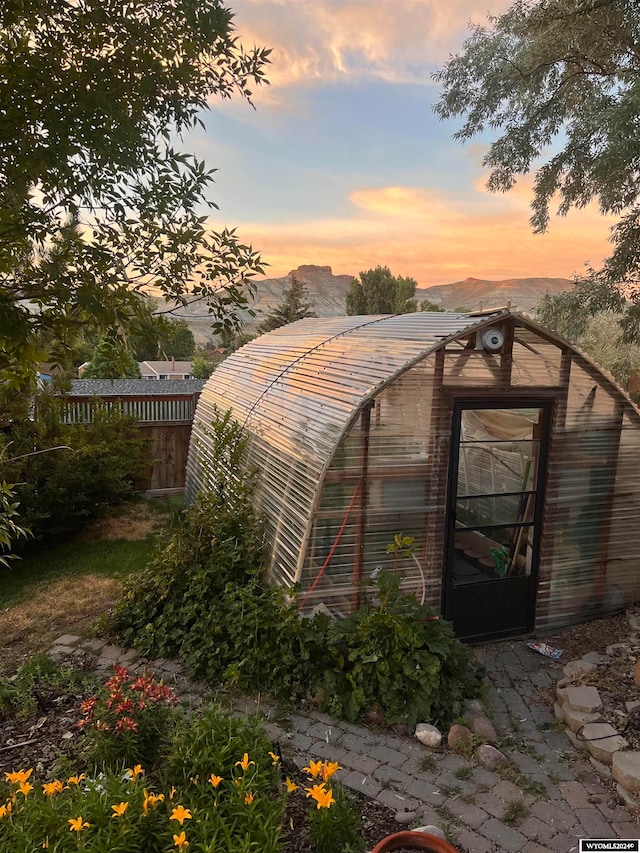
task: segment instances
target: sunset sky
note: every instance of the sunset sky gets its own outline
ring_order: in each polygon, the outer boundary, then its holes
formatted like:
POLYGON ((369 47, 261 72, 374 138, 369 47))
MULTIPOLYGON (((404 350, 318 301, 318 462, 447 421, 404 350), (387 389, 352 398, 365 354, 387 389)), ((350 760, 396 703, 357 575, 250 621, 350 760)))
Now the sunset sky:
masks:
POLYGON ((607 240, 610 221, 602 217, 595 206, 562 218, 553 218, 547 235, 534 236, 529 227, 530 175, 507 195, 490 195, 485 188, 487 174, 480 165, 488 137, 463 146, 451 139, 460 122, 440 122, 431 110, 439 92, 430 75, 462 47, 469 21, 484 23, 488 13, 499 14, 509 6, 508 0, 230 0, 240 41, 248 47, 262 44, 273 49, 267 73, 271 85, 255 92, 255 110, 240 100, 215 104, 205 120, 206 130, 190 136, 186 145, 219 171, 213 199, 221 208, 212 218, 213 227, 236 227, 240 238, 262 253, 270 277, 282 276, 300 264, 329 264, 335 274, 356 273, 379 264, 388 266, 395 275, 413 276, 422 287, 471 277, 489 279, 537 276, 569 277, 584 270, 585 262, 597 267, 609 250, 607 240))

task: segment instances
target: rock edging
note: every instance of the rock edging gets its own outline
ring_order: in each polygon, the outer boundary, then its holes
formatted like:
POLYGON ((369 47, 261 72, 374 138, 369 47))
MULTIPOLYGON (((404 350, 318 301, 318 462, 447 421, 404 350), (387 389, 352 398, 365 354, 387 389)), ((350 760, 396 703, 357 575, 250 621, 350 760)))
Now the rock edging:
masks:
POLYGON ((566 723, 566 735, 576 748, 589 754, 591 763, 600 775, 615 780, 618 793, 634 813, 640 814, 640 751, 629 750, 627 741, 613 726, 603 720, 601 715, 603 704, 597 687, 579 683, 585 674, 591 673, 601 666, 606 666, 609 655, 616 650, 611 645, 605 655, 592 652, 566 664, 563 669, 563 677, 558 681, 556 689, 555 715, 566 723))

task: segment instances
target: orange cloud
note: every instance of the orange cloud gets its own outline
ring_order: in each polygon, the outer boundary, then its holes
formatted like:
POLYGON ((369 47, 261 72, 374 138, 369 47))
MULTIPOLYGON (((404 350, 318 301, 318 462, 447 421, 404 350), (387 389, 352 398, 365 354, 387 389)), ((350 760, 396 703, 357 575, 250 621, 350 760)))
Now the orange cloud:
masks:
POLYGON ((329 264, 336 273, 356 273, 379 264, 389 266, 394 273, 413 276, 421 286, 445 283, 469 277, 496 279, 537 276, 568 277, 584 271, 585 262, 598 267, 611 250, 606 239, 613 219, 602 217, 593 205, 562 218, 554 217, 547 234, 533 235, 529 225, 529 210, 518 195, 478 197, 468 201, 413 187, 386 187, 374 189, 358 189, 351 192, 352 214, 346 217, 264 224, 238 222, 238 230, 244 240, 249 240, 269 264, 268 276, 281 276, 302 263, 329 264))

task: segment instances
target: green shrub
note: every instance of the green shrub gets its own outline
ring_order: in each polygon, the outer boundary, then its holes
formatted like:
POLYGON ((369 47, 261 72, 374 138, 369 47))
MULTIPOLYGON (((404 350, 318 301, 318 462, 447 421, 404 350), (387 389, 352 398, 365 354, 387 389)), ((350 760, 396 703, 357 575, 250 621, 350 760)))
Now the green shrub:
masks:
POLYGON ((0 478, 18 484, 14 489, 19 503, 20 524, 31 529, 34 539, 25 546, 31 548, 75 534, 87 523, 102 514, 107 507, 119 504, 132 497, 135 479, 144 474, 148 465, 148 441, 140 438, 135 420, 96 404, 91 425, 66 425, 61 422, 62 401, 43 391, 39 396, 35 419, 14 422, 2 438, 11 448, 5 459, 0 460, 0 478))
POLYGON ((419 721, 447 723, 459 714, 466 699, 479 693, 482 673, 473 664, 469 650, 454 636, 452 624, 440 618, 433 609, 419 604, 414 596, 402 593, 399 588, 402 580, 402 574, 380 571, 377 580, 376 604, 367 604, 345 619, 331 624, 328 639, 332 653, 332 666, 324 675, 323 691, 324 703, 329 711, 342 718, 353 720, 360 718, 373 706, 381 707, 387 723, 405 722, 412 726, 419 721))
MULTIPOLYGON (((267 585, 263 569, 263 526, 252 507, 252 478, 239 473, 243 440, 228 414, 215 423, 211 432, 213 457, 224 462, 213 469, 227 472, 184 513, 182 527, 160 546, 147 571, 127 585, 125 595, 101 628, 150 657, 180 656, 194 676, 213 684, 223 681, 244 690, 266 692, 283 701, 306 699, 342 718, 352 720, 362 718, 373 705, 382 707, 387 723, 426 721, 447 723, 459 714, 464 700, 478 694, 482 680, 469 651, 454 637, 452 627, 430 608, 419 605, 414 596, 400 593, 401 574, 381 572, 374 603, 337 622, 321 614, 311 619, 300 619, 293 592, 267 585)), ((411 546, 410 537, 397 537, 391 548, 397 550, 411 546)))

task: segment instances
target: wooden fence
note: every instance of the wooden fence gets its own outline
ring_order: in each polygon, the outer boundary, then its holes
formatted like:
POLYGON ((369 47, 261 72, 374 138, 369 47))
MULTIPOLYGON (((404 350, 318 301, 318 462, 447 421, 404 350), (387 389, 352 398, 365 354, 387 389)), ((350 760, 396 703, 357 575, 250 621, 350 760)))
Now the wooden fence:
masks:
POLYGON ((196 380, 159 380, 152 383, 147 380, 117 380, 113 382, 105 380, 80 380, 72 383, 72 390, 65 403, 64 414, 65 423, 91 423, 96 400, 108 409, 117 408, 125 414, 136 418, 141 435, 150 440, 149 474, 136 483, 136 489, 152 496, 182 492, 185 486, 186 463, 196 403, 204 382, 196 380))

